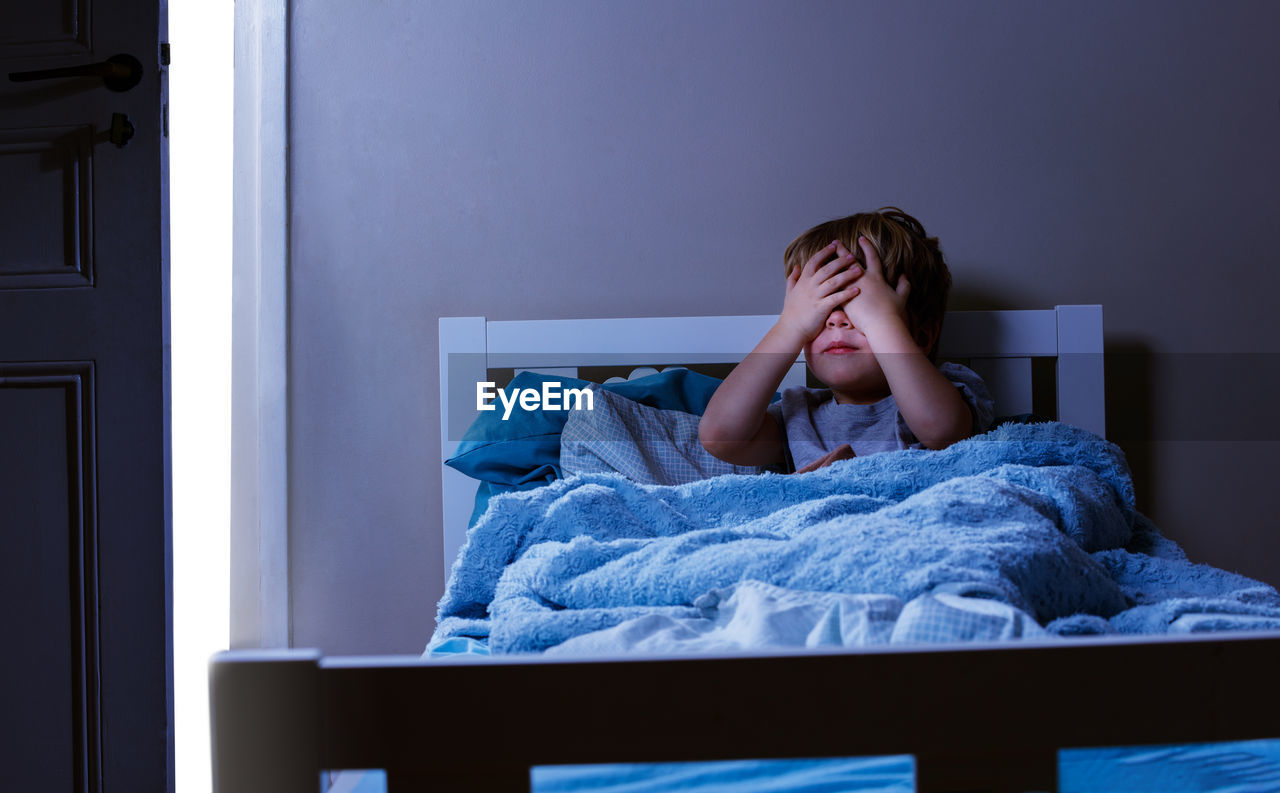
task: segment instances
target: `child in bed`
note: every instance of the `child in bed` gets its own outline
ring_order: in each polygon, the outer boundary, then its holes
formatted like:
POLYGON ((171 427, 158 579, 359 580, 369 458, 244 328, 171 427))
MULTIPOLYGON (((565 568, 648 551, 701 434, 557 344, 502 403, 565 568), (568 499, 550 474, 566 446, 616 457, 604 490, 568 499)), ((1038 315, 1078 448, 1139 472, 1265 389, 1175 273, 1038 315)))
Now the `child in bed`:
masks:
POLYGON ((993 402, 980 378, 966 367, 949 363, 936 366, 936 353, 951 277, 935 237, 928 237, 919 221, 899 209, 889 206, 873 213, 862 213, 814 226, 792 242, 784 253, 786 280, 784 307, 778 320, 752 352, 732 372, 711 398, 699 427, 699 439, 710 454, 737 465, 780 465, 799 473, 854 456, 906 448, 940 449, 991 427, 993 402), (792 388, 783 392, 780 402, 769 402, 801 350, 812 372, 827 389, 792 388))

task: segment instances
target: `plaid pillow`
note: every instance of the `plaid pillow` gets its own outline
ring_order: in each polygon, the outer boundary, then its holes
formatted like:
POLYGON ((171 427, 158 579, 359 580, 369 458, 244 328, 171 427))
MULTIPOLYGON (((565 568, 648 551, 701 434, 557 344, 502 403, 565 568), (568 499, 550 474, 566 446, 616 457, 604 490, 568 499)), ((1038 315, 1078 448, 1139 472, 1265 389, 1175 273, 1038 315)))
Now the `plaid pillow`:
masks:
POLYGON ((560 465, 566 476, 576 473, 616 472, 640 484, 676 485, 725 474, 760 474, 765 468, 736 466, 713 457, 703 448, 698 439, 699 416, 681 411, 652 408, 605 390, 594 387, 592 409, 570 410, 561 438, 560 465))

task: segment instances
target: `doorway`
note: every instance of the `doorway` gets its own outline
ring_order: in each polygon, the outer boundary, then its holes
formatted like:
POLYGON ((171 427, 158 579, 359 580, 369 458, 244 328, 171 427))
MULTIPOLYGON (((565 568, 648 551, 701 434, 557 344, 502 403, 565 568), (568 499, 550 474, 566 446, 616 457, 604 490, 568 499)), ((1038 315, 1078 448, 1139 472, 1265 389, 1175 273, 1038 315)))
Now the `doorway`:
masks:
POLYGON ((229 578, 232 213, 232 123, 233 3, 169 0, 170 73, 171 301, 173 536, 175 780, 177 793, 209 793, 211 789, 207 667, 209 656, 229 646, 229 578))

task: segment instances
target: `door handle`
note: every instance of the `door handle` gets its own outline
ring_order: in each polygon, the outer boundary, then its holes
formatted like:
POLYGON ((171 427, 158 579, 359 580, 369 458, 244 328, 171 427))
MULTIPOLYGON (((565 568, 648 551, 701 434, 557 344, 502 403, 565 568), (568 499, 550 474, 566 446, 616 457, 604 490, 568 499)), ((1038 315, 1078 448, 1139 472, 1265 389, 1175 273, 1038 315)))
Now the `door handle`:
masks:
POLYGON ((109 140, 119 148, 125 147, 135 134, 135 127, 126 115, 121 113, 112 113, 112 121, 109 133, 109 140))
POLYGON ((59 79, 73 77, 100 77, 108 90, 119 92, 127 91, 140 83, 143 72, 142 63, 133 56, 126 54, 117 54, 100 63, 42 70, 8 73, 9 80, 13 82, 25 82, 49 79, 59 79))

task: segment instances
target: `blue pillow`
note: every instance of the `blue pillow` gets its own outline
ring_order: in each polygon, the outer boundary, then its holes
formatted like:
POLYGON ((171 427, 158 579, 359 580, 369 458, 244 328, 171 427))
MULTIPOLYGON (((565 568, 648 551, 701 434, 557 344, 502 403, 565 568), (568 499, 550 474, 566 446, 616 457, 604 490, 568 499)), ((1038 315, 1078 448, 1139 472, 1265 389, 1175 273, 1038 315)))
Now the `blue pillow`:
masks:
POLYGON ((622 382, 606 384, 600 387, 644 405, 661 410, 677 410, 701 416, 715 391, 723 380, 681 368, 671 368, 660 373, 622 382))
MULTIPOLYGON (((559 465, 561 432, 568 417, 568 410, 524 410, 517 404, 506 421, 502 420, 503 406, 500 400, 495 400, 496 410, 481 412, 465 433, 455 453, 445 464, 475 479, 498 484, 513 485, 547 482, 562 476, 559 465)), ((664 410, 676 410, 701 415, 721 380, 680 368, 672 368, 657 374, 618 383, 606 384, 603 388, 648 406, 664 410)), ((561 389, 586 388, 588 380, 525 371, 517 374, 505 391, 516 389, 541 389, 544 382, 559 382, 561 389)))

